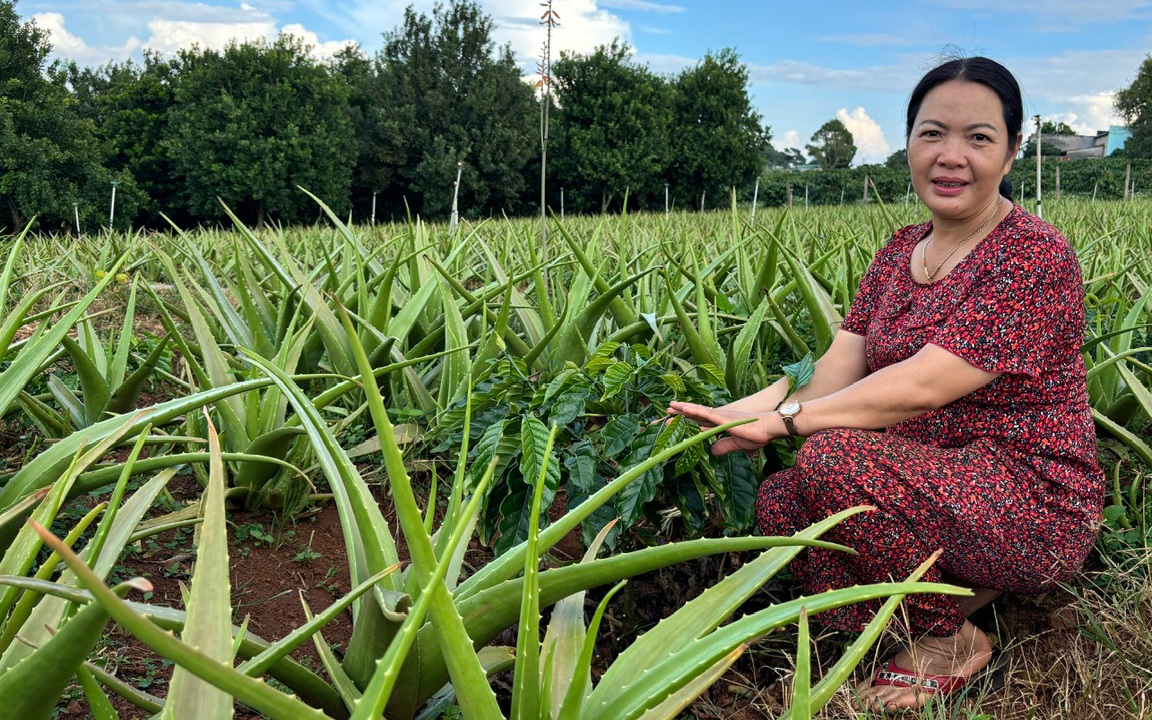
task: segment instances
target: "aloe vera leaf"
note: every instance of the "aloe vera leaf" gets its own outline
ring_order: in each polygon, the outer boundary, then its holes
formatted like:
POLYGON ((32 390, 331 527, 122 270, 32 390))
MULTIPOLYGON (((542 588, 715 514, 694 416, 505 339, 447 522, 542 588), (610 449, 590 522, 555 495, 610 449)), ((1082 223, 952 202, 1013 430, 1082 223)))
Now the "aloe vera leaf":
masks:
MULTIPOLYGON (((90 440, 95 443, 125 425, 124 438, 132 437, 150 425, 160 426, 175 418, 199 407, 213 403, 225 397, 272 384, 270 379, 260 378, 211 389, 157 404, 131 415, 115 416, 62 439, 24 465, 0 490, 0 508, 6 508, 25 495, 50 483, 62 473, 74 454, 90 440)), ((0 534, 0 547, 5 547, 12 537, 7 534, 0 534)))
POLYGON ((446 349, 460 351, 446 357, 440 372, 441 386, 437 404, 443 409, 463 395, 468 389, 471 373, 471 365, 468 349, 470 345, 464 320, 456 303, 451 290, 445 282, 439 283, 445 326, 445 339, 446 349))
MULTIPOLYGON (((591 669, 592 650, 588 646, 589 634, 584 625, 584 611, 585 591, 579 591, 559 601, 554 607, 542 645, 542 649, 549 661, 547 672, 550 690, 549 694, 550 706, 542 709, 542 714, 549 713, 549 718, 565 719, 561 717, 568 702, 568 694, 573 694, 572 704, 582 703, 591 685, 591 669), (574 685, 581 685, 576 690, 572 690, 574 685)), ((590 544, 581 561, 590 562, 595 559, 605 539, 618 520, 612 520, 604 526, 590 544)), ((616 594, 614 588, 605 597, 616 594)), ((595 644, 593 631, 592 649, 595 644)), ((593 622, 598 624, 598 619, 594 617, 593 622)))
POLYGON ((747 648, 747 644, 741 644, 719 660, 715 664, 693 677, 675 692, 669 695, 658 704, 648 709, 640 716, 638 720, 673 720, 681 716, 681 712, 686 708, 713 684, 721 678, 747 648))
MULTIPOLYGON (((754 537, 748 536, 690 541, 649 548, 618 556, 599 559, 594 562, 547 570, 541 573, 541 606, 546 607, 576 592, 707 555, 777 547, 814 546, 848 550, 842 546, 807 539, 754 537)), ((507 580, 457 601, 457 605, 472 638, 479 645, 490 641, 516 621, 518 606, 516 601, 522 593, 522 578, 507 580)), ((421 648, 420 697, 429 697, 447 680, 442 659, 433 637, 421 638, 421 648)), ((541 534, 545 535, 565 518, 560 519, 541 534)), ((431 629, 421 628, 421 634, 426 635, 431 629)), ((798 548, 782 562, 787 563, 798 548)))
MULTIPOLYGON (((455 569, 453 558, 467 543, 478 516, 482 499, 493 474, 494 464, 490 464, 469 501, 461 510, 461 518, 447 540, 443 557, 437 565, 429 581, 429 585, 424 588, 377 667, 364 693, 361 704, 356 707, 352 720, 373 720, 380 717, 406 667, 414 667, 407 661, 433 599, 432 585, 444 585, 447 574, 455 569)), ((491 690, 487 683, 477 683, 470 681, 455 684, 455 692, 469 697, 464 703, 470 706, 480 705, 482 701, 471 699, 472 695, 486 696, 491 690)), ((485 662, 481 654, 478 659, 486 676, 492 670, 492 664, 485 662)), ((455 652, 470 653, 474 650, 470 645, 463 644, 451 650, 455 652)))
MULTIPOLYGON (((217 431, 204 410, 208 434, 210 460, 207 487, 201 505, 204 518, 198 530, 199 540, 189 596, 186 602, 187 618, 182 640, 219 664, 230 664, 232 660, 231 614, 229 564, 224 500, 225 474, 217 431)), ((209 720, 233 717, 233 701, 230 695, 182 667, 174 668, 162 718, 194 717, 209 720)))
MULTIPOLYGON (((80 555, 99 577, 105 578, 120 559, 134 529, 152 506, 170 478, 175 474, 175 470, 164 471, 143 485, 125 502, 120 501, 126 488, 132 455, 108 501, 108 506, 95 533, 80 555)), ((29 620, 21 626, 13 622, 12 632, 19 631, 21 636, 38 644, 46 641, 45 628, 58 626, 66 615, 71 612, 75 602, 55 596, 41 598, 29 620)), ((26 647, 16 642, 5 650, 4 659, 5 665, 26 654, 26 647)), ((74 574, 65 568, 58 579, 60 585, 74 585, 76 581, 74 574)), ((58 561, 53 561, 46 566, 53 570, 58 561)), ((132 450, 137 456, 139 445, 132 450)))
MULTIPOLYGON (((899 608, 905 595, 895 594, 885 601, 874 617, 848 648, 842 654, 833 667, 826 671, 818 684, 812 688, 810 694, 811 712, 817 712, 827 704, 838 690, 847 682, 853 671, 886 629, 889 621, 899 608)), ((914 571, 906 582, 917 582, 923 575, 940 557, 941 552, 937 551, 914 571)), ((791 717, 787 711, 779 720, 806 720, 805 716, 791 717)))
POLYGON ((111 396, 111 392, 107 381, 89 354, 72 338, 66 336, 61 339, 62 344, 72 361, 79 380, 83 398, 80 414, 81 426, 86 427, 96 422, 101 418, 111 396))
POLYGON ((53 374, 48 376, 47 383, 49 391, 57 402, 66 412, 69 424, 81 430, 91 424, 87 422, 85 415, 85 404, 60 378, 53 374))
POLYGON ((823 354, 831 344, 832 338, 842 319, 827 294, 804 265, 797 260, 791 253, 785 252, 784 257, 797 284, 797 288, 809 313, 817 346, 817 354, 823 354))
MULTIPOLYGON (((511 289, 513 304, 516 308, 516 312, 523 326, 523 330, 527 344, 534 345, 540 341, 550 328, 545 325, 540 315, 513 285, 511 289)), ((509 283, 509 277, 498 260, 492 252, 487 243, 482 241, 478 244, 489 264, 489 269, 499 284, 505 284, 509 283)))
MULTIPOLYGON (((85 607, 60 628, 53 637, 21 662, 0 675, 0 697, 4 698, 5 713, 11 717, 32 720, 46 720, 50 718, 59 698, 70 680, 100 638, 109 616, 105 608, 95 603, 85 607)), ((110 594, 124 594, 132 587, 143 590, 150 589, 152 585, 141 579, 118 585, 110 594)))
MULTIPOLYGON (((432 582, 437 564, 430 536, 425 531, 401 452, 395 441, 395 437, 366 356, 355 335, 351 332, 350 339, 378 436, 381 440, 382 451, 395 503, 398 519, 412 559, 411 574, 413 579, 432 594, 429 610, 440 646, 451 648, 469 647, 471 641, 444 582, 432 582)), ((495 696, 489 686, 483 669, 474 653, 449 652, 446 657, 449 673, 459 695, 463 687, 469 691, 459 696, 462 710, 469 716, 480 719, 501 717, 495 696)), ((343 320, 347 331, 351 329, 350 320, 345 313, 343 320)))
POLYGON ((600 682, 589 699, 587 717, 610 717, 625 720, 638 717, 649 707, 712 665, 739 645, 762 636, 771 630, 796 621, 803 606, 812 614, 868 600, 887 598, 893 595, 917 593, 969 594, 970 590, 940 583, 908 582, 895 582, 861 586, 826 592, 775 605, 739 619, 678 647, 663 647, 657 653, 634 659, 632 663, 641 663, 648 669, 622 690, 618 684, 600 682))
POLYGON ((350 374, 351 366, 347 348, 338 320, 329 306, 323 293, 308 279, 307 275, 281 244, 282 260, 277 259, 225 203, 221 203, 225 211, 258 259, 262 261, 269 270, 275 274, 285 288, 298 288, 304 302, 317 319, 317 328, 332 363, 338 372, 350 374))
POLYGON ((520 619, 518 628, 516 665, 513 680, 512 703, 512 718, 537 718, 541 713, 540 622, 539 555, 537 549, 541 505, 548 478, 548 467, 552 459, 552 452, 559 426, 553 423, 540 459, 540 470, 534 483, 525 556, 523 591, 520 603, 520 619))
POLYGON ((113 390, 122 384, 126 375, 133 335, 133 325, 135 318, 135 309, 137 293, 137 281, 133 280, 130 288, 127 302, 124 311, 124 318, 121 324, 116 345, 105 376, 109 386, 113 390))
MULTIPOLYGON (((72 458, 69 467, 54 480, 53 488, 31 515, 38 523, 51 525, 79 472, 105 454, 126 432, 128 422, 121 420, 120 425, 114 432, 92 447, 83 452, 78 451, 72 458)), ((6 546, 5 552, 0 561, 0 574, 23 575, 29 571, 42 544, 36 532, 30 526, 26 525, 19 529, 10 545, 6 546)), ((16 597, 16 592, 9 587, 0 593, 0 618, 6 617, 16 597)))
MULTIPOLYGON (((210 324, 202 311, 199 303, 181 277, 172 259, 157 249, 156 255, 168 270, 172 282, 182 299, 200 349, 198 356, 203 361, 208 381, 215 387, 221 387, 237 381, 229 356, 220 348, 210 324)), ((248 435, 245 409, 242 400, 235 396, 228 396, 218 407, 221 421, 225 429, 230 450, 246 446, 250 439, 248 435)))
MULTIPOLYGON (((798 546, 784 547, 762 553, 688 603, 654 629, 636 640, 619 656, 620 661, 635 656, 641 658, 656 656, 665 648, 673 647, 690 641, 716 628, 729 617, 768 580, 785 567, 802 548, 798 546)), ((862 506, 843 511, 810 526, 795 534, 791 539, 813 541, 845 519, 868 509, 862 506)), ((613 683, 623 684, 627 682, 622 675, 627 663, 619 663, 608 669, 601 679, 601 686, 611 687, 613 683)))
POLYGON ((1094 407, 1091 411, 1094 421, 1118 439, 1136 453, 1147 466, 1152 467, 1152 447, 1137 435, 1109 418, 1094 407))
POLYGON ((120 720, 119 716, 107 695, 86 665, 86 663, 82 663, 77 669, 75 674, 81 686, 89 706, 89 710, 93 720, 120 720))
POLYGON ((6 307, 10 288, 15 271, 16 262, 20 256, 25 240, 32 228, 33 222, 29 221, 13 241, 7 252, 7 257, 5 261, 3 270, 0 274, 0 307, 6 307))
POLYGON ((159 363, 170 339, 166 336, 159 340, 142 363, 126 378, 115 387, 107 404, 107 411, 114 414, 128 412, 132 410, 146 383, 159 363))
POLYGON ((808 613, 806 607, 801 606, 798 621, 797 652, 790 711, 797 720, 811 720, 812 711, 811 692, 811 651, 809 633, 808 613))
POLYGON ((589 624, 587 631, 584 635, 579 656, 576 662, 573 680, 566 689, 559 711, 555 716, 559 720, 577 720, 581 715, 591 690, 591 667, 599 629, 605 612, 610 601, 625 585, 626 581, 622 580, 607 592, 598 605, 589 624))
MULTIPOLYGON (((336 691, 342 699, 346 707, 351 708, 355 707, 362 697, 360 690, 344 670, 331 647, 319 630, 312 635, 313 644, 322 664, 336 691)), ((304 609, 306 620, 310 622, 315 619, 301 591, 300 599, 304 609)))
MULTIPOLYGON (((32 613, 36 603, 42 597, 38 594, 26 591, 21 595, 4 623, 0 646, 5 652, 0 661, 0 675, 31 654, 33 647, 38 647, 52 638, 49 627, 54 628, 58 626, 63 618, 62 614, 49 626, 38 623, 27 624, 27 620, 32 613), (12 644, 18 633, 20 633, 20 643, 12 644)), ((107 506, 103 502, 94 507, 72 527, 64 541, 70 547, 75 544, 95 519, 103 513, 107 506)), ((55 554, 51 554, 37 571, 34 578, 46 581, 54 572, 61 559, 55 554)))
MULTIPOLYGON (((570 234, 562 222, 557 228, 582 267, 590 277, 597 277, 595 265, 584 251, 584 247, 570 234)), ((608 305, 617 326, 626 326, 635 323, 639 320, 638 312, 632 308, 619 297, 615 297, 608 305)), ((609 282, 601 278, 597 278, 595 282, 598 291, 603 294, 609 291, 610 287, 609 282)), ((588 244, 594 245, 596 238, 588 244)))
POLYGON ((188 669, 258 711, 267 714, 274 720, 325 720, 327 716, 296 698, 279 692, 260 680, 248 677, 217 661, 180 641, 134 610, 111 590, 73 553, 36 522, 34 527, 47 545, 61 554, 65 562, 76 574, 97 601, 89 607, 102 606, 117 623, 150 648, 179 665, 188 669))
POLYGON ((84 669, 100 683, 136 707, 151 713, 159 713, 163 707, 163 700, 136 688, 122 681, 93 663, 86 661, 83 665, 84 669))
MULTIPOLYGON (((308 624, 272 644, 249 632, 241 634, 237 628, 232 628, 233 637, 239 639, 239 655, 254 661, 266 653, 274 657, 270 661, 267 655, 260 661, 259 672, 253 667, 246 668, 245 674, 254 676, 266 673, 291 688, 306 702, 321 708, 332 718, 347 718, 347 711, 341 699, 330 686, 314 673, 286 656, 294 648, 306 641, 315 627, 321 626, 347 608, 343 604, 338 611, 327 609, 308 624)), ((84 604, 92 602, 92 594, 78 588, 26 577, 0 576, 0 584, 59 598, 72 603, 84 604)), ((127 606, 163 630, 181 632, 185 626, 186 612, 177 609, 128 601, 127 606)), ((358 597, 380 579, 383 573, 350 591, 358 597)), ((130 697, 123 689, 116 689, 117 693, 139 706, 157 713, 163 702, 157 702, 155 707, 146 707, 130 697)), ((89 667, 105 685, 111 686, 112 680, 105 677, 99 667, 89 667)))
POLYGON ((678 298, 669 278, 665 274, 665 280, 667 291, 667 297, 672 304, 679 322, 683 334, 694 362, 698 365, 708 364, 719 366, 720 360, 712 355, 711 348, 707 345, 694 325, 684 306, 678 298))
MULTIPOLYGON (((270 431, 254 438, 245 450, 245 454, 262 458, 284 459, 299 436, 305 435, 303 428, 284 426, 270 431)), ((280 471, 280 465, 255 459, 239 463, 233 477, 233 484, 237 487, 258 489, 280 471)))

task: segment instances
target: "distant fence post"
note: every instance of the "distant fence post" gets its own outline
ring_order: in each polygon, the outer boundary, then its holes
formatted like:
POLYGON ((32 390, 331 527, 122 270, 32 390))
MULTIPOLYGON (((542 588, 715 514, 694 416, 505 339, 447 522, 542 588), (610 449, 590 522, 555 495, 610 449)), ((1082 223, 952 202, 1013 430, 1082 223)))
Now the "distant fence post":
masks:
POLYGON ((755 182, 751 213, 750 224, 754 226, 758 195, 758 190, 761 178, 757 177, 755 182))

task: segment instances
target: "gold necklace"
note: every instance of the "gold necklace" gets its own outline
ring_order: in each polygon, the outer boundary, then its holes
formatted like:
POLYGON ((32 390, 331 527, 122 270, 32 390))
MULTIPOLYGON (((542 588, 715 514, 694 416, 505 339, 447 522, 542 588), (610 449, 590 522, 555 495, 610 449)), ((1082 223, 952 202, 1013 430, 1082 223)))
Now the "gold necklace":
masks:
POLYGON ((931 243, 934 238, 934 230, 929 236, 922 247, 922 263, 925 276, 928 282, 932 282, 934 277, 955 253, 964 245, 983 230, 997 213, 1001 205, 1003 199, 1003 195, 998 195, 997 201, 992 211, 978 228, 968 235, 959 243, 948 254, 936 267, 932 272, 929 272, 926 259, 927 248, 931 243))

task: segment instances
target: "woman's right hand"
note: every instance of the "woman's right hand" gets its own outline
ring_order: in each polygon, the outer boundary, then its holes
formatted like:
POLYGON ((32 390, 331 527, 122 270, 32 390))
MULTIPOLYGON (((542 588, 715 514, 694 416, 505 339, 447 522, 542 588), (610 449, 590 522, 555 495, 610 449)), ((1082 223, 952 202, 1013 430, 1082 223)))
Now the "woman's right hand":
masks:
POLYGON ((705 406, 692 403, 672 402, 668 409, 669 415, 682 415, 696 422, 703 430, 747 418, 757 418, 754 422, 730 428, 725 435, 712 445, 711 451, 712 455, 723 455, 734 451, 753 452, 764 447, 773 440, 784 435, 774 431, 771 422, 776 413, 753 413, 705 406))

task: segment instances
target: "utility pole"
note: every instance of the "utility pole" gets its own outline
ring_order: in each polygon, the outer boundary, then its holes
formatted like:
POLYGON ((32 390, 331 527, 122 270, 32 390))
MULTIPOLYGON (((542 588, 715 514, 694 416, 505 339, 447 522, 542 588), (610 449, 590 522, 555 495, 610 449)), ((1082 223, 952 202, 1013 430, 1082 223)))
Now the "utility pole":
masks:
POLYGON ((1035 145, 1036 153, 1036 216, 1042 219, 1042 193, 1041 184, 1042 150, 1041 115, 1036 115, 1034 118, 1036 125, 1035 145))

